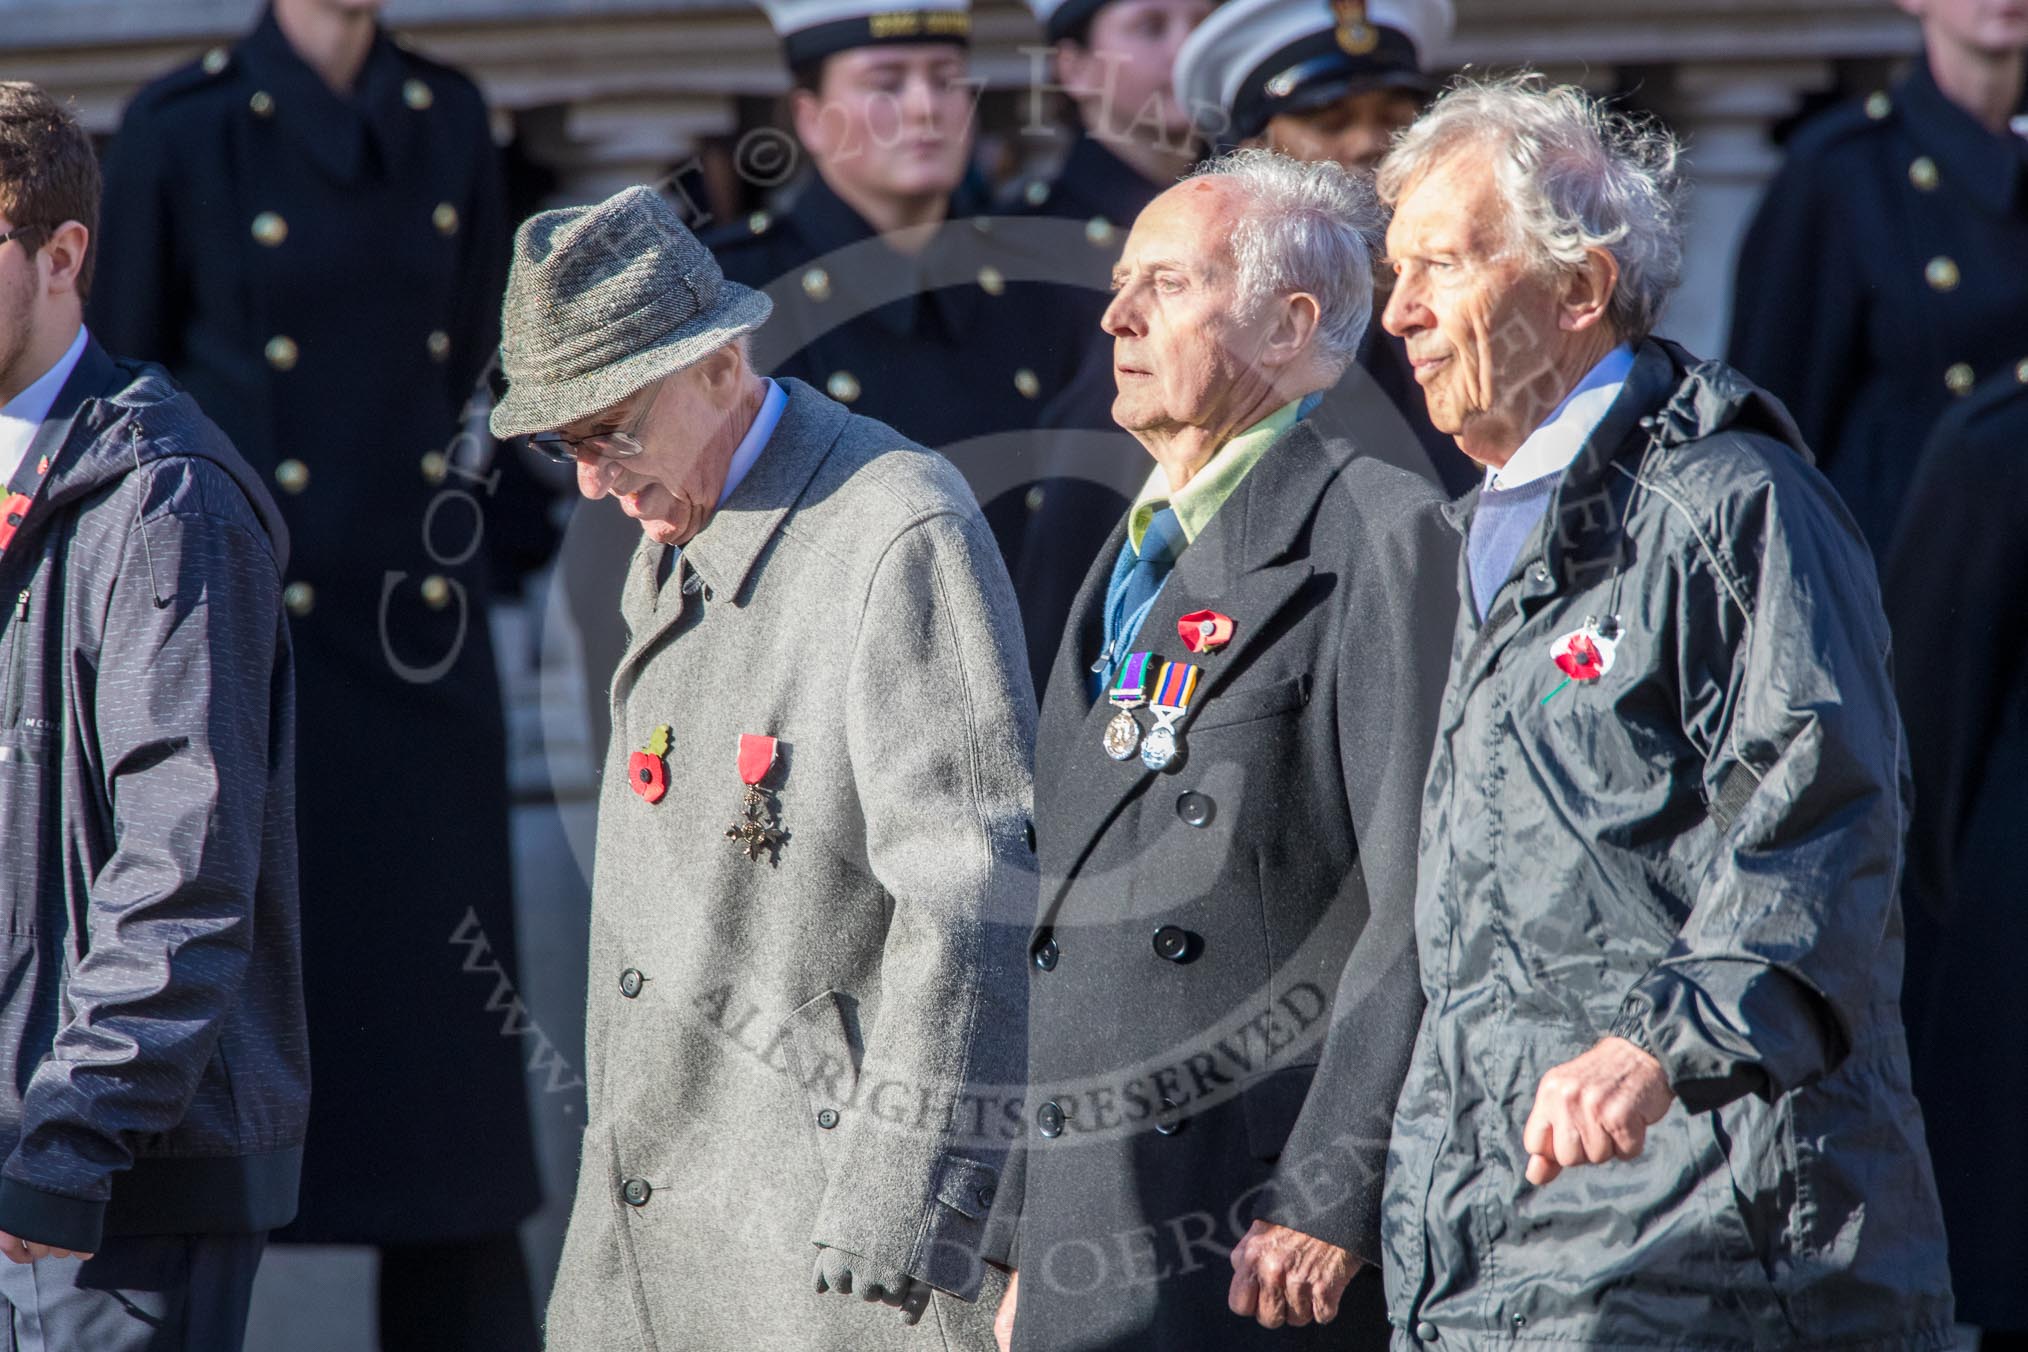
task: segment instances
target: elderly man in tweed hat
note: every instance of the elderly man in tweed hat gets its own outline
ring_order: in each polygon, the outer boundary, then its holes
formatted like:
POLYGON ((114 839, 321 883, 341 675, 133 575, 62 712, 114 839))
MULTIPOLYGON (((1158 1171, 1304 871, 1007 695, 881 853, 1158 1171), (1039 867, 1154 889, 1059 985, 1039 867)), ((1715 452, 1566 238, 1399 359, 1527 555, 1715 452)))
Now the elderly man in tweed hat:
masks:
POLYGON ((1034 716, 1012 588, 970 492, 948 462, 793 379, 765 380, 750 367, 744 340, 769 317, 768 299, 728 280, 659 195, 634 187, 597 206, 540 213, 520 228, 505 309, 503 360, 510 387, 492 427, 574 461, 586 497, 615 496, 644 533, 618 602, 632 635, 611 690, 614 736, 601 804, 594 887, 588 1065, 590 1115, 575 1207, 548 1322, 552 1350, 988 1348, 997 1287, 976 1256, 1005 1143, 994 1089, 1019 1078, 1019 1054, 1002 1034, 1021 992, 1018 945, 987 943, 989 920, 1032 910, 1030 763, 1034 716))

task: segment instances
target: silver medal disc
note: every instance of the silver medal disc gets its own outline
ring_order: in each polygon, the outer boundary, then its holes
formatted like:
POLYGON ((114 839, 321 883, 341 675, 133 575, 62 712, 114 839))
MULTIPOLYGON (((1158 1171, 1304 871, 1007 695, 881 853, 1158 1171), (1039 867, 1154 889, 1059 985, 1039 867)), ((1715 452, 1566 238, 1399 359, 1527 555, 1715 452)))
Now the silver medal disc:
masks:
POLYGON ((1106 726, 1103 736, 1103 748, 1108 756, 1117 761, 1125 761, 1133 755, 1140 741, 1141 727, 1131 711, 1121 708, 1106 726))
POLYGON ((1166 767, 1177 753, 1177 740, 1174 731, 1170 727, 1162 726, 1154 729, 1147 734, 1140 751, 1142 762, 1148 769, 1158 771, 1166 767))

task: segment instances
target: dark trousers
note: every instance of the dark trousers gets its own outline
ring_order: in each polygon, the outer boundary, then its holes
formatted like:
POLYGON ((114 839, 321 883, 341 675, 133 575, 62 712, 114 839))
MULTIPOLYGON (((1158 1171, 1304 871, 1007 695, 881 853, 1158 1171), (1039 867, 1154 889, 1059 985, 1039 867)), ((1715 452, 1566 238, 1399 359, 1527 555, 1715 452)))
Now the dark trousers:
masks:
POLYGON ((536 1352, 540 1345, 528 1268, 517 1235, 511 1231, 499 1236, 455 1243, 384 1246, 380 1249, 379 1322, 382 1352, 536 1352))
POLYGON ((266 1234, 108 1237, 92 1260, 48 1259, 20 1266, 0 1259, 0 1308, 6 1319, 0 1349, 14 1352, 238 1352, 243 1343, 252 1287, 266 1241, 266 1234))

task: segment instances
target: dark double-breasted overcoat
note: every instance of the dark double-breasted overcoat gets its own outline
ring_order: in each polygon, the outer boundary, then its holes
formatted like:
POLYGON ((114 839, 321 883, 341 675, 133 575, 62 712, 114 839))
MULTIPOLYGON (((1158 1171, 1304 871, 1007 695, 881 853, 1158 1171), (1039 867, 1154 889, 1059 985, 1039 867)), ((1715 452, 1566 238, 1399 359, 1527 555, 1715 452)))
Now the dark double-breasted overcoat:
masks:
POLYGON ((151 84, 137 96, 109 153, 91 328, 113 352, 163 362, 274 490, 293 543, 284 592, 297 657, 303 944, 315 1083, 298 1237, 331 1242, 435 1242, 499 1233, 532 1209, 538 1195, 521 1063, 525 1053, 493 970, 514 971, 504 720, 487 618, 490 561, 527 530, 525 482, 460 433, 469 395, 496 347, 506 236, 499 175, 481 96, 468 79, 378 36, 350 97, 335 93, 296 55, 270 14, 245 38, 151 84))
POLYGON ((1914 1087, 1922 1107, 1950 1244, 1951 1274, 1961 1320, 1990 1329, 2028 1332, 2028 1293, 2019 1276, 2028 1262, 2028 1159, 1994 1141, 2028 1117, 2028 1047, 2015 1032, 2028 1024, 2028 984, 2019 980, 2018 957, 2028 946, 2028 862, 2020 852, 2021 824, 2028 819, 2028 349, 2021 358, 1945 416, 1929 446, 1883 574, 1884 602, 1895 640, 1897 689, 1916 789, 1903 894, 1908 940, 1904 995, 1914 1087))
POLYGON ((1884 557, 1925 441, 1948 407, 2028 349, 2028 135, 1991 132, 1939 91, 1924 55, 1896 85, 1822 114, 1799 132, 1740 249, 1729 356, 1731 364, 1783 400, 1858 522, 1876 559, 1884 557))
POLYGON ((1433 486, 1297 423, 1277 439, 1176 562, 1133 647, 1202 666, 1193 711, 1182 724, 1182 756, 1161 772, 1107 757, 1100 736, 1115 710, 1090 695, 1106 588, 1126 527, 1116 528, 1078 596, 1042 711, 1037 752, 1038 926, 1031 940, 1029 1058, 1025 1140, 999 1218, 1019 1207, 1010 1254, 1022 1277, 1014 1345, 1023 1351, 1382 1347, 1386 1338, 1374 1273, 1359 1276, 1335 1325, 1270 1332, 1227 1312, 1228 1250, 1260 1215, 1376 1259, 1386 1131, 1420 1011, 1411 917, 1417 810, 1453 609, 1449 561, 1457 548, 1433 486), (1182 616, 1208 608, 1233 620, 1229 644, 1194 658, 1179 637, 1182 616))

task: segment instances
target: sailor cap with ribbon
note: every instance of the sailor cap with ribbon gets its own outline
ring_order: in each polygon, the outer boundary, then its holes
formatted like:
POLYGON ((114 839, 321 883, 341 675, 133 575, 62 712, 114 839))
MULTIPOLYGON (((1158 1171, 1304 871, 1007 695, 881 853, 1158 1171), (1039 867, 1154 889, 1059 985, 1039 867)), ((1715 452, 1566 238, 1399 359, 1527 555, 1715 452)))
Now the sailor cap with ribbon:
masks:
POLYGON ((903 0, 882 5, 871 0, 762 0, 762 6, 781 44, 789 67, 802 67, 844 50, 891 43, 950 42, 968 46, 971 34, 970 0, 903 0))
POLYGON ((1434 47, 1449 37, 1454 21, 1452 0, 1226 0, 1192 33, 1177 54, 1173 86, 1200 126, 1223 145, 1234 145, 1260 135, 1273 116, 1318 109, 1350 94, 1376 89, 1403 89, 1427 94, 1434 86, 1423 67, 1434 47))
POLYGON ((1028 4, 1049 42, 1054 43, 1064 40, 1079 32, 1110 0, 1028 0, 1028 4))

